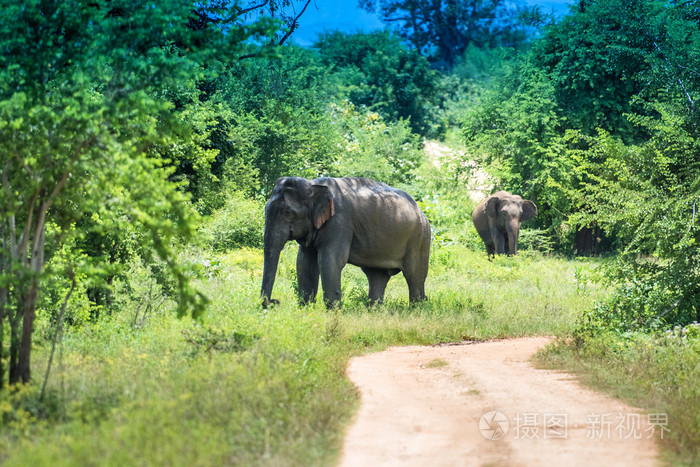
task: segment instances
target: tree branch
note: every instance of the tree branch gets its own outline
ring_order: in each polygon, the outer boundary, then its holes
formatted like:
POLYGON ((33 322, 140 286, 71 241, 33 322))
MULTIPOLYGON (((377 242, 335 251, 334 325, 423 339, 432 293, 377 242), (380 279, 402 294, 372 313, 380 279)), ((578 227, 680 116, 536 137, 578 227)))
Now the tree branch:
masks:
MULTIPOLYGON (((9 227, 9 231, 7 234, 10 245, 9 246, 10 252, 13 256, 15 250, 16 236, 15 219, 14 214, 9 214, 8 219, 9 227)), ((7 174, 9 170, 10 166, 10 161, 8 160, 3 169, 2 176, 2 184, 7 196, 7 204, 10 201, 12 193, 7 174)))
POLYGON ((46 387, 50 372, 58 337, 62 330, 63 321, 66 309, 67 303, 76 286, 75 276, 73 271, 68 271, 68 275, 71 280, 71 287, 66 295, 59 314, 56 327, 56 332, 53 340, 49 359, 41 392, 40 401, 43 401, 46 387))
MULTIPOLYGON (((27 219, 25 223, 25 227, 20 237, 19 243, 16 247, 16 250, 12 251, 15 259, 20 257, 20 253, 27 248, 29 238, 29 234, 34 213, 34 205, 40 193, 40 188, 38 187, 34 192, 28 206, 29 207, 28 212, 27 219)), ((14 221, 15 223, 14 214, 11 218, 12 225, 11 226, 13 237, 15 228, 14 221)))
MULTIPOLYGON (((68 165, 61 178, 48 197, 42 204, 39 211, 34 233, 31 252, 31 266, 32 270, 38 273, 43 266, 44 254, 43 248, 46 216, 53 203, 64 187, 72 171, 72 169, 85 148, 95 141, 96 137, 93 135, 83 141, 75 151, 68 165)), ((27 221, 27 229, 30 223, 27 221)))
POLYGON ((266 0, 261 3, 244 8, 238 8, 235 13, 230 16, 226 18, 215 18, 208 15, 204 12, 195 10, 194 12, 202 21, 211 23, 216 24, 226 24, 230 23, 234 21, 240 17, 265 6, 269 3, 269 0, 266 0))
POLYGON ((15 154, 15 157, 23 168, 25 169, 31 178, 35 177, 34 176, 34 173, 32 169, 25 163, 22 160, 19 155, 20 154, 15 154))
POLYGON ((307 1, 302 10, 293 20, 291 25, 288 31, 282 38, 278 43, 278 45, 282 45, 291 35, 295 31, 297 27, 299 18, 303 15, 309 5, 312 0, 307 0, 307 1))
POLYGON ((93 135, 83 141, 80 146, 76 149, 70 161, 66 170, 63 174, 61 180, 56 185, 42 207, 44 213, 48 211, 52 205, 54 201, 65 185, 73 167, 79 158, 84 149, 96 140, 96 136, 93 135))
MULTIPOLYGON (((240 9, 237 11, 237 15, 236 17, 247 14, 251 11, 258 9, 265 6, 268 2, 270 0, 265 0, 263 3, 249 7, 244 9, 240 9)), ((231 21, 236 18, 233 16, 231 17, 230 17, 228 21, 231 21)))
POLYGON ((388 17, 382 18, 383 21, 388 22, 393 22, 400 21, 411 22, 413 18, 409 16, 410 17, 388 17))
MULTIPOLYGON (((688 101, 692 111, 695 111, 695 107, 694 102, 680 78, 676 78, 676 80, 680 86, 688 101)), ((667 58, 662 51, 659 46, 655 41, 654 46, 661 55, 663 59, 669 66, 669 67, 674 68, 674 67, 667 58)))

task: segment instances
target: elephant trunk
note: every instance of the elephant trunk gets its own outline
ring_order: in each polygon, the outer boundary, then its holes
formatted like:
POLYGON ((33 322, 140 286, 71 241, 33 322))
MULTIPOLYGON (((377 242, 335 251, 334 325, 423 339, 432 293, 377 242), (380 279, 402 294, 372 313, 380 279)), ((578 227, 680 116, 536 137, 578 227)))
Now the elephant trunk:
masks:
POLYGON ((272 232, 273 228, 266 224, 264 238, 264 261, 263 276, 261 292, 261 297, 263 301, 263 306, 266 307, 271 303, 278 303, 271 299, 271 295, 276 276, 280 254, 288 238, 278 232, 272 232))
POLYGON ((520 221, 513 221, 507 230, 507 238, 508 242, 507 255, 517 255, 517 246, 519 235, 520 221))

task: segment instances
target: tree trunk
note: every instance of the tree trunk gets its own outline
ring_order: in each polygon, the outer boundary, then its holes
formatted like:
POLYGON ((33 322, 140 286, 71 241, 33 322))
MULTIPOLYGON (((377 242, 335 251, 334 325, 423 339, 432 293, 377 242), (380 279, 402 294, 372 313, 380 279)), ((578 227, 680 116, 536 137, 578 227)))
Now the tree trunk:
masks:
POLYGON ((10 375, 9 381, 11 385, 19 383, 28 383, 31 378, 31 355, 33 324, 36 312, 36 304, 39 291, 40 277, 44 264, 45 222, 45 210, 38 216, 30 253, 28 260, 28 270, 20 271, 20 275, 25 276, 18 279, 16 287, 20 289, 17 294, 16 312, 11 324, 10 375))
POLYGON ((580 255, 590 255, 592 249, 593 243, 592 239, 593 233, 591 227, 582 227, 576 232, 575 239, 576 252, 580 255))
POLYGON ((32 281, 28 295, 25 298, 24 303, 18 305, 22 310, 23 319, 22 330, 22 336, 19 349, 17 373, 18 382, 26 383, 30 381, 31 377, 30 361, 33 326, 36 310, 36 302, 38 295, 38 279, 32 281))
MULTIPOLYGON (((8 289, 5 287, 0 287, 0 392, 4 386, 4 372, 3 359, 2 357, 4 349, 4 339, 3 341, 4 333, 5 305, 7 302, 8 289)), ((0 269, 0 274, 2 274, 2 269, 0 269)))
POLYGON ((11 385, 15 384, 19 381, 18 370, 18 365, 20 342, 20 321, 21 315, 20 308, 18 305, 15 312, 9 314, 10 328, 10 344, 9 367, 9 384, 11 385))

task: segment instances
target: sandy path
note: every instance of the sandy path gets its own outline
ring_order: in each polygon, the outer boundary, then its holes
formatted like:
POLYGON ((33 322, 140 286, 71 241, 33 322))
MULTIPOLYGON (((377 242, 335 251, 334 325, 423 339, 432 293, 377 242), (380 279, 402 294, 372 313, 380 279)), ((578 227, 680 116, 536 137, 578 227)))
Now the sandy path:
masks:
POLYGON ((466 345, 431 347, 399 347, 352 359, 347 374, 361 391, 361 406, 346 436, 341 459, 341 466, 461 466, 484 465, 533 466, 579 465, 636 466, 656 465, 658 439, 664 426, 663 419, 655 426, 648 424, 649 416, 620 402, 582 387, 570 376, 561 372, 535 369, 527 360, 549 341, 545 338, 523 338, 466 345), (499 428, 507 430, 501 438, 499 428))
POLYGON ((428 159, 434 166, 438 168, 447 163, 453 163, 455 159, 459 160, 465 173, 463 179, 466 190, 474 202, 478 203, 490 194, 493 188, 493 181, 489 175, 483 170, 478 165, 475 160, 468 158, 463 151, 453 149, 446 145, 437 141, 426 140, 424 143, 424 151, 428 159))

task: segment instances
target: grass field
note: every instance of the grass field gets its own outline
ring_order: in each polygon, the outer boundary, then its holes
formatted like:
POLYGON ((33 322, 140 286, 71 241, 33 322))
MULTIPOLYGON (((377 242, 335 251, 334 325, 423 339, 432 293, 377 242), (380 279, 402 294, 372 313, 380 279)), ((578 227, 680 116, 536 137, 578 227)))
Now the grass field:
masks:
MULTIPOLYGON (((384 305, 367 308, 365 277, 357 267, 347 267, 343 279, 344 308, 327 310, 320 303, 299 308, 295 296, 295 249, 290 245, 284 250, 273 295, 282 303, 265 311, 258 302, 263 257, 259 250, 240 250, 208 258, 205 278, 198 284, 213 302, 203 320, 177 319, 166 306, 140 323, 135 302, 118 314, 67 332, 50 378, 45 399, 39 400, 39 384, 0 396, 0 460, 6 465, 333 465, 340 448, 343 430, 357 404, 357 394, 343 374, 349 357, 391 345, 418 344, 527 335, 568 335, 581 311, 605 293, 594 281, 598 260, 568 260, 524 251, 517 257, 487 261, 485 253, 452 244, 433 249, 427 289, 429 301, 409 306, 405 282, 400 274, 390 281, 384 305)), ((42 375, 50 348, 44 343, 35 350, 35 375, 42 375)), ((191 260, 201 260, 201 255, 191 253, 191 260)))

